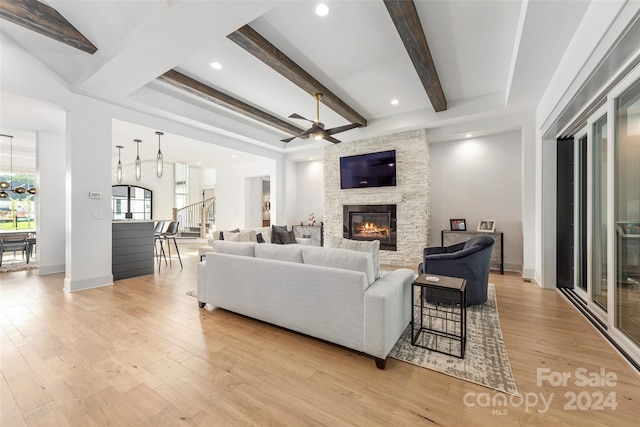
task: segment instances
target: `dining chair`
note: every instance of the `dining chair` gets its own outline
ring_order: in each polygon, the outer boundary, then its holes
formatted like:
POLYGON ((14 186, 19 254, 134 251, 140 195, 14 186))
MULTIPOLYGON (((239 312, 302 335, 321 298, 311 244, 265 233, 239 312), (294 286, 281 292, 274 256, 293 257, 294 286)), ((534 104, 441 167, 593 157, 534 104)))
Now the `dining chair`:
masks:
MULTIPOLYGON (((21 251, 24 258, 27 253, 29 233, 23 234, 16 234, 12 236, 4 237, 0 239, 0 266, 2 266, 2 261, 4 252, 14 252, 14 257, 16 252, 21 251)), ((29 263, 29 259, 27 257, 27 264, 29 263)))

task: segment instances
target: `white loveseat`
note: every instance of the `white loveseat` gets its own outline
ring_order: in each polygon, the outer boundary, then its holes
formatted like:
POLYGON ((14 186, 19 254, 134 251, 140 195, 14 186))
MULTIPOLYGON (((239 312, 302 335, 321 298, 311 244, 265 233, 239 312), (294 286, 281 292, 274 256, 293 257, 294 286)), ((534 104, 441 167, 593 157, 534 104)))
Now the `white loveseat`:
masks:
POLYGON ((279 245, 217 241, 213 243, 214 252, 207 254, 206 259, 198 264, 198 279, 197 296, 201 309, 208 303, 218 307, 324 340, 374 356, 378 368, 384 369, 388 354, 410 321, 411 285, 416 273, 409 269, 397 269, 376 280, 371 253, 295 244, 279 245))

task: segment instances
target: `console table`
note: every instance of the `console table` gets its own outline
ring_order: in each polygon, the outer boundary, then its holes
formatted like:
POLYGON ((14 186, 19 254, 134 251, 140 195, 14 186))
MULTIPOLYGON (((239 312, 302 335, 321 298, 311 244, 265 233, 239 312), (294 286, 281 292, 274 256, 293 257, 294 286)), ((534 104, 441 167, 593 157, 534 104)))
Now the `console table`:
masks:
POLYGON ((501 274, 504 274, 504 250, 503 233, 498 231, 494 232, 462 231, 441 230, 441 246, 445 247, 464 242, 472 238, 483 235, 491 237, 495 242, 492 249, 491 258, 492 266, 497 264, 501 274))
POLYGON ((311 240, 310 244, 314 246, 323 246, 323 224, 317 226, 307 226, 293 225, 292 228, 294 232, 295 237, 312 239, 311 240))

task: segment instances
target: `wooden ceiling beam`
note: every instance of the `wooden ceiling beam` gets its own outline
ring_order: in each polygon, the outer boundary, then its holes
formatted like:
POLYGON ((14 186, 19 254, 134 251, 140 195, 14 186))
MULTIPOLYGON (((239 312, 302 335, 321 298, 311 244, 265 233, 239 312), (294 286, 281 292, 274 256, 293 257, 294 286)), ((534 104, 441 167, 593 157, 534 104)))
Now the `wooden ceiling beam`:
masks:
POLYGON ((0 3, 0 17, 23 27, 41 34, 90 54, 94 54, 98 49, 81 33, 58 12, 50 6, 35 0, 2 0, 0 3))
POLYGON ((322 103, 352 123, 356 123, 363 127, 367 125, 367 120, 351 107, 277 48, 247 24, 241 28, 227 36, 231 40, 298 86, 313 97, 317 92, 322 94, 322 103))
POLYGON ((447 103, 427 41, 413 0, 384 0, 385 5, 408 53, 412 61, 417 73, 436 112, 447 110, 447 103))
POLYGON ((286 133, 296 135, 303 133, 306 130, 297 127, 288 122, 278 118, 270 114, 219 91, 179 72, 171 69, 156 79, 180 89, 206 100, 234 111, 280 130, 286 133))

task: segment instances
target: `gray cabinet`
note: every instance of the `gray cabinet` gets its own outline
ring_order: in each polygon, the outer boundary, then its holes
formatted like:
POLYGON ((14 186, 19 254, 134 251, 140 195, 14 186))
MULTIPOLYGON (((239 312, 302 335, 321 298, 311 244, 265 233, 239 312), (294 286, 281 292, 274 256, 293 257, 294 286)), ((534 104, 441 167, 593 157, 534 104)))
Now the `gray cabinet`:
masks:
POLYGON ((504 274, 504 250, 503 233, 501 232, 455 231, 443 230, 441 232, 441 245, 444 247, 450 246, 455 244, 465 242, 472 238, 483 235, 493 238, 495 242, 492 249, 491 260, 491 267, 500 270, 501 274, 504 274))
POLYGON ((154 223, 150 221, 112 222, 112 268, 113 280, 119 280, 121 279, 154 273, 154 223))

